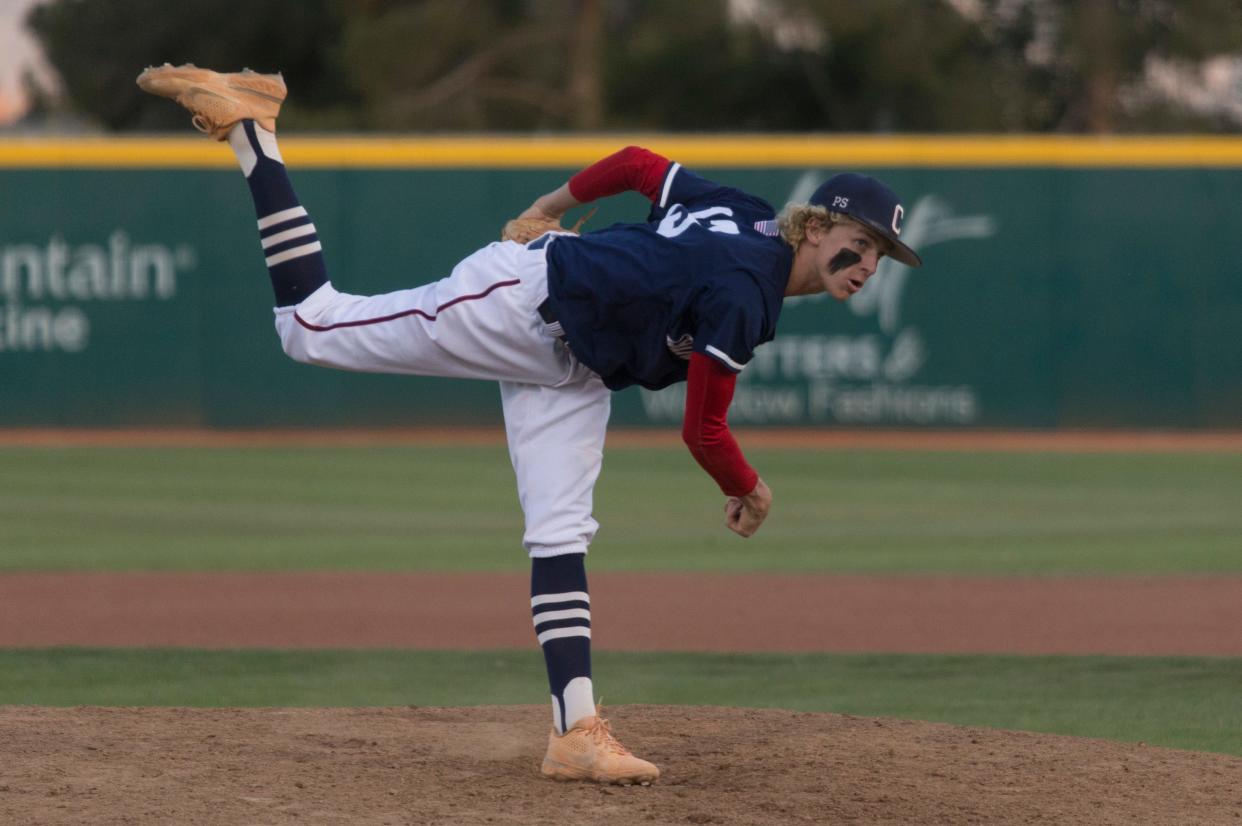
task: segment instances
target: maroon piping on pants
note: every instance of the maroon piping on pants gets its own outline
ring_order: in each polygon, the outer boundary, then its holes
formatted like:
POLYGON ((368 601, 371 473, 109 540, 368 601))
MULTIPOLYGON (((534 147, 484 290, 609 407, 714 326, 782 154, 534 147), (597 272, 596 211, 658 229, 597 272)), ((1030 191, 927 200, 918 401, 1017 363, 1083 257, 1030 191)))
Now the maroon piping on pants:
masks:
POLYGON ((520 284, 520 278, 506 281, 497 282, 478 294, 457 297, 436 308, 434 315, 430 315, 420 309, 412 309, 381 317, 342 322, 322 326, 309 323, 295 312, 295 318, 300 325, 313 332, 323 332, 341 328, 365 326, 383 323, 409 316, 419 316, 429 321, 434 322, 442 311, 459 303, 484 298, 496 289, 520 284))

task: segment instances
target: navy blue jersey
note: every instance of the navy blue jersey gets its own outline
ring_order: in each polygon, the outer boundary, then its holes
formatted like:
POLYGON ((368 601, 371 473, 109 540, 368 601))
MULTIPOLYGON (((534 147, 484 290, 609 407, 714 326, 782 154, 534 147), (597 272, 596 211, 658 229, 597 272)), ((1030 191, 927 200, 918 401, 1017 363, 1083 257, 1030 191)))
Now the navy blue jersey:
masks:
POLYGON ((576 357, 601 376, 613 391, 636 383, 654 390, 685 379, 690 352, 701 352, 739 373, 752 357, 755 346, 773 339, 792 262, 792 249, 775 234, 774 209, 766 202, 737 189, 718 185, 671 163, 646 223, 619 224, 580 236, 555 236, 548 245, 548 280, 550 304, 576 357))

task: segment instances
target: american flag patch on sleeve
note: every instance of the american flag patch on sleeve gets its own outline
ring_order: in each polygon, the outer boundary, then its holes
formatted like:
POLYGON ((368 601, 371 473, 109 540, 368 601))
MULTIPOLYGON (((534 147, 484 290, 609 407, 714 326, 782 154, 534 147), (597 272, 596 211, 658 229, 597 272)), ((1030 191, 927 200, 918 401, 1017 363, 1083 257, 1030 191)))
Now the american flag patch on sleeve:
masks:
POLYGON ((779 235, 779 229, 777 220, 766 220, 755 222, 753 226, 755 230, 766 236, 773 237, 779 235))

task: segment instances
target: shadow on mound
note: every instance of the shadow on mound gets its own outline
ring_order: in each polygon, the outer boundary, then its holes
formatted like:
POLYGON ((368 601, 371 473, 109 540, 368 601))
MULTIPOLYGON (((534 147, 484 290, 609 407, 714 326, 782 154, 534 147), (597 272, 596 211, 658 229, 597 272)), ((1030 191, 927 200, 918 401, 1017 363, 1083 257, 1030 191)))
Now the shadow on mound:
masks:
POLYGON ((548 781, 537 774, 548 730, 545 706, 464 708, 286 709, 76 708, 0 707, 0 823, 129 823, 400 824, 867 823, 1242 823, 1242 758, 1077 738, 831 714, 708 707, 620 706, 607 711, 622 742, 662 767, 662 779, 652 787, 609 787, 548 781))

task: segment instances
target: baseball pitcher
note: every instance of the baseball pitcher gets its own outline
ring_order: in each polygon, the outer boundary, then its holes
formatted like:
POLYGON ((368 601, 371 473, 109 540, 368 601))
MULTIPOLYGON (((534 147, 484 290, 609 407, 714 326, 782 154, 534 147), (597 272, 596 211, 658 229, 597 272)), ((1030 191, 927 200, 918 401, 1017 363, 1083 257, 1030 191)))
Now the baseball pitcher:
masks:
POLYGON ((659 778, 658 767, 635 756, 618 742, 596 706, 590 666, 590 602, 584 560, 598 525, 592 516, 592 492, 600 470, 611 392, 636 384, 653 389, 687 381, 683 437, 693 456, 724 492, 724 526, 743 537, 754 535, 769 514, 773 493, 745 459, 726 423, 736 381, 757 346, 774 338, 784 297, 825 292, 842 301, 860 290, 885 254, 913 267, 922 261, 900 238, 903 209, 894 193, 875 179, 857 174, 835 175, 817 189, 807 204, 791 205, 778 217, 769 203, 737 189, 716 184, 649 150, 629 146, 581 171, 505 225, 501 239, 465 257, 445 279, 379 296, 340 293, 328 278, 315 225, 293 192, 274 133, 287 88, 280 74, 228 73, 166 65, 144 70, 137 83, 148 92, 173 99, 193 112, 193 125, 233 148, 253 196, 261 245, 275 294, 275 325, 285 352, 296 361, 349 370, 484 379, 499 382, 507 439, 525 523, 523 544, 532 561, 531 606, 535 633, 546 659, 554 719, 541 772, 551 778, 645 785, 659 778), (570 208, 631 189, 652 201, 648 220, 579 235, 559 222, 570 208))

